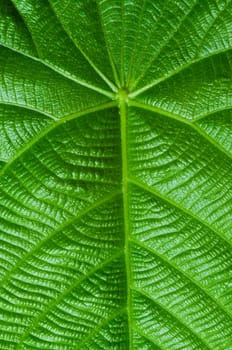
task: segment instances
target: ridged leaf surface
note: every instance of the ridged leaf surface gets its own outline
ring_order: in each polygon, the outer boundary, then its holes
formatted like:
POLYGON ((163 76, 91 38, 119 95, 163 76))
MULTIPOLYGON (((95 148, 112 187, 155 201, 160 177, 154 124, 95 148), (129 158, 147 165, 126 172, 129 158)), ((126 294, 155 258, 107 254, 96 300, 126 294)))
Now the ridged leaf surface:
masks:
POLYGON ((0 350, 232 350, 232 2, 227 0, 17 0, 0 0, 0 350))

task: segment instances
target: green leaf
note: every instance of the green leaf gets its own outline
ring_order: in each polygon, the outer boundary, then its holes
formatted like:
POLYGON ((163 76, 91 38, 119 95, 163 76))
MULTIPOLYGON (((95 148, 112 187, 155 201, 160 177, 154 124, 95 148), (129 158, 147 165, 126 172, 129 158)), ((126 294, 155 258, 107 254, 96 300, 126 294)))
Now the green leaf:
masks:
POLYGON ((232 2, 227 0, 169 0, 0 0, 0 349, 98 350, 232 350, 232 63, 232 2))

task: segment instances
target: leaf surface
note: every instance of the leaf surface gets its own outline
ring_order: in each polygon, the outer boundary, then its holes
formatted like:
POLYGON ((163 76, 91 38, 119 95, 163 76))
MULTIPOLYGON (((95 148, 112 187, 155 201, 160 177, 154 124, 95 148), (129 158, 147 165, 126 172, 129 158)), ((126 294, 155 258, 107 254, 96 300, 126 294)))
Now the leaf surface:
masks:
POLYGON ((206 0, 171 1, 133 0, 0 0, 0 311, 0 349, 99 350, 232 350, 232 95, 232 10, 230 1, 206 0))

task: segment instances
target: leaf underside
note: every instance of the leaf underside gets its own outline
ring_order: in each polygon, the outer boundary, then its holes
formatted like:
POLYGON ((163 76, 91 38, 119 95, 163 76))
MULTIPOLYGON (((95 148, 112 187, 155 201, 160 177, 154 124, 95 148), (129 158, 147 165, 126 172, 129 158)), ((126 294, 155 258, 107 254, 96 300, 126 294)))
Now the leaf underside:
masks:
POLYGON ((142 0, 0 0, 0 349, 99 350, 207 350, 232 350, 232 54, 232 2, 227 0, 142 0))

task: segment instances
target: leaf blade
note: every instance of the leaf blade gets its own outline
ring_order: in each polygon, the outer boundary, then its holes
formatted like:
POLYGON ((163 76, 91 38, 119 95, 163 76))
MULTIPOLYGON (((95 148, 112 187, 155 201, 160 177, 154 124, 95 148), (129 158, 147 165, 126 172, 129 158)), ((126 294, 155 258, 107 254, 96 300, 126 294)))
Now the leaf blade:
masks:
POLYGON ((0 304, 0 349, 110 350, 144 350, 231 349, 232 305, 231 194, 231 36, 231 1, 187 1, 115 0, 74 1, 46 0, 1 1, 0 17, 0 165, 0 304))

